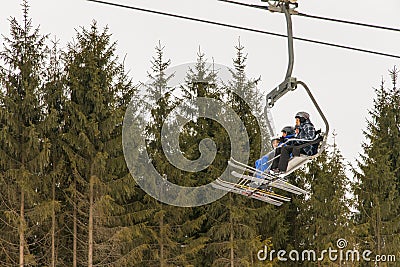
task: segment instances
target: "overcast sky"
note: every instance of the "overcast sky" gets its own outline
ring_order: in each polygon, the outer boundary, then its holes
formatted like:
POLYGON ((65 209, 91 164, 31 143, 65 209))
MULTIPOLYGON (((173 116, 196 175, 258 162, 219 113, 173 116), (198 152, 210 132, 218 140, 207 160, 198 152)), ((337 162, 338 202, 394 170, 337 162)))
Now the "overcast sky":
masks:
MULTIPOLYGON (((150 60, 155 52, 154 48, 160 40, 165 47, 165 56, 172 61, 172 66, 195 61, 199 45, 208 59, 230 67, 235 56, 235 47, 239 37, 248 55, 247 72, 249 77, 262 77, 259 87, 263 92, 268 92, 280 83, 285 76, 287 64, 287 39, 183 20, 98 4, 82 0, 30 0, 30 15, 35 26, 40 25, 41 32, 57 38, 63 46, 75 36, 75 30, 82 26, 88 27, 93 19, 102 27, 108 25, 114 41, 118 42, 118 52, 122 58, 126 55, 126 67, 135 81, 147 81, 146 73, 150 68, 150 60)), ((295 61, 293 76, 307 83, 325 114, 331 126, 337 133, 337 143, 347 161, 353 161, 361 151, 362 131, 366 125, 365 120, 373 104, 374 88, 378 88, 383 78, 390 85, 388 71, 396 65, 400 68, 400 59, 391 58, 303 42, 295 40, 295 61)), ((117 3, 215 21, 285 34, 286 30, 284 15, 210 0, 112 0, 117 3)), ((295 36, 383 52, 400 56, 400 32, 394 32, 341 24, 293 16, 293 28, 295 36)), ((298 11, 308 14, 400 28, 400 0, 377 1, 368 0, 358 1, 308 0, 299 2, 298 11)), ((286 125, 294 123, 294 114, 301 110, 308 111, 317 128, 323 125, 306 94, 300 89, 282 98, 272 110, 275 125, 278 130, 286 125)), ((0 33, 9 37, 9 17, 15 17, 22 20, 21 1, 13 0, 3 0, 0 10, 0 33)), ((254 0, 236 0, 254 4, 263 4, 254 0)))

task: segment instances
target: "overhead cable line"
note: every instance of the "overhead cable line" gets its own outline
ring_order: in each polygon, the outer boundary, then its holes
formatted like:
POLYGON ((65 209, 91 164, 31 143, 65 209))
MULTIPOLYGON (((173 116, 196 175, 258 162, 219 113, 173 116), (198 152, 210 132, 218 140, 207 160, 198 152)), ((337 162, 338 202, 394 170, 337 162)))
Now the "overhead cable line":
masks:
POLYGON ((383 26, 376 25, 363 23, 350 21, 337 19, 331 18, 322 17, 320 16, 310 15, 302 13, 298 13, 299 16, 324 20, 342 23, 360 26, 373 28, 387 30, 391 31, 400 32, 400 29, 383 26))
MULTIPOLYGON (((146 9, 130 6, 109 2, 102 1, 98 0, 86 0, 92 2, 118 7, 140 11, 150 13, 166 16, 182 19, 204 23, 225 27, 241 30, 263 34, 287 38, 287 35, 260 30, 239 26, 218 22, 201 19, 190 17, 169 13, 154 10, 146 9)), ((298 37, 293 37, 293 39, 301 41, 334 47, 372 54, 389 57, 396 58, 400 58, 400 56, 386 53, 359 48, 342 45, 336 44, 315 40, 298 37)))
MULTIPOLYGON (((395 28, 389 27, 370 24, 351 21, 339 19, 330 18, 319 16, 311 15, 303 13, 297 12, 296 15, 304 17, 323 20, 341 23, 359 26, 367 27, 391 31, 400 32, 400 28, 395 28)), ((240 5, 248 7, 261 9, 266 10, 268 10, 268 6, 258 5, 249 4, 245 3, 228 0, 217 0, 217 1, 230 3, 238 5, 240 5)))
POLYGON ((230 3, 244 6, 255 8, 261 9, 268 10, 268 6, 258 5, 250 4, 239 2, 227 0, 216 0, 218 1, 230 3))

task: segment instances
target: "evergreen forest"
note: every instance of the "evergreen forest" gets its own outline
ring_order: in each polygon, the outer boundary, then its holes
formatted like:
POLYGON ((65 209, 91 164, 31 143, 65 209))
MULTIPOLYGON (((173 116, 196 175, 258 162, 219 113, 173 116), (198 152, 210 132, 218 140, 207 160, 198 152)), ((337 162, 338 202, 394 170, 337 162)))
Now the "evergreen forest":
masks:
MULTIPOLYGON (((375 98, 366 121, 361 153, 355 164, 349 165, 343 157, 333 134, 325 151, 307 165, 288 177, 289 182, 308 191, 306 195, 285 194, 293 199, 279 207, 229 192, 217 200, 204 205, 181 207, 157 200, 159 196, 171 193, 167 182, 188 187, 206 185, 224 173, 233 147, 228 130, 222 124, 203 116, 187 121, 180 130, 176 146, 165 147, 162 141, 164 124, 172 123, 171 114, 189 117, 193 115, 193 105, 181 105, 182 101, 193 104, 197 98, 212 98, 233 110, 243 125, 235 130, 247 133, 248 140, 234 144, 247 149, 249 165, 253 166, 263 153, 271 149, 270 136, 266 135, 267 119, 256 119, 264 110, 265 95, 257 88, 258 78, 249 78, 246 73, 246 48, 238 40, 230 69, 230 80, 218 85, 218 70, 208 63, 212 55, 206 55, 199 49, 195 66, 187 70, 184 83, 177 87, 169 85, 174 76, 166 71, 174 64, 164 55, 168 45, 156 42, 153 56, 149 54, 148 84, 136 84, 117 54, 117 45, 109 29, 100 27, 96 22, 78 29, 73 41, 62 49, 57 41, 33 26, 27 1, 23 1, 23 19, 10 18, 10 32, 3 33, 3 45, 0 50, 0 266, 89 266, 130 266, 134 267, 211 266, 290 266, 400 266, 400 103, 399 70, 393 66, 375 90, 375 98), (193 166, 198 171, 184 170, 170 163, 166 150, 180 150, 185 160, 198 160, 202 153, 202 147, 214 147, 214 157, 209 167, 193 166), (141 188, 139 182, 146 179, 147 169, 130 171, 127 161, 143 161, 146 153, 153 169, 164 177, 162 182, 147 185, 158 190, 153 197, 141 188), (330 258, 328 248, 338 250, 338 240, 345 242, 343 249, 361 252, 369 251, 368 257, 384 256, 386 260, 378 261, 342 257, 330 258), (123 145, 125 115, 128 110, 134 115, 137 125, 124 133, 134 137, 123 145), (323 259, 291 260, 301 252, 314 250, 317 256, 326 255, 323 259), (130 157, 123 154, 126 144, 140 152, 130 157), (144 147, 135 142, 135 138, 144 138, 144 147), (150 110, 146 117, 144 110, 150 110)), ((220 109, 215 116, 224 116, 225 109, 220 109)), ((226 115, 227 122, 235 119, 226 115)))

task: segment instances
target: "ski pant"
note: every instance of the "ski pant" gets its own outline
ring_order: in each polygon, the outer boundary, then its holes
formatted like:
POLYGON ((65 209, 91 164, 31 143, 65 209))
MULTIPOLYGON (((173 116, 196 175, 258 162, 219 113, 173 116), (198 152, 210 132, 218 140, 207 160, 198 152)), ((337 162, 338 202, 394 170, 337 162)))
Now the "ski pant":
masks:
MULTIPOLYGON (((262 157, 255 162, 255 168, 260 171, 263 172, 267 171, 271 165, 272 163, 269 161, 275 156, 275 152, 273 149, 272 151, 262 157)), ((262 175, 261 175, 257 173, 256 176, 258 178, 262 178, 262 175)))
POLYGON ((299 146, 287 145, 289 146, 280 147, 276 148, 275 152, 275 156, 279 155, 280 153, 280 157, 275 158, 272 164, 271 169, 278 169, 281 171, 286 172, 288 164, 290 157, 291 153, 294 156, 300 156, 300 152, 301 148, 299 146))

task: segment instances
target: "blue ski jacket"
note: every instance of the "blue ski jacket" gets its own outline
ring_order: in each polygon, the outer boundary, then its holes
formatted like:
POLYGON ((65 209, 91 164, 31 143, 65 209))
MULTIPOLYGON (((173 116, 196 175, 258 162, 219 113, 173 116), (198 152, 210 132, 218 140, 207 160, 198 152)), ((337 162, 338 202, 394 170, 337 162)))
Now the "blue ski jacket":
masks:
POLYGON ((278 148, 280 145, 281 147, 283 143, 285 145, 288 143, 285 143, 289 140, 288 139, 294 138, 297 136, 294 134, 290 135, 288 135, 284 137, 284 141, 282 143, 282 141, 278 144, 278 148))

